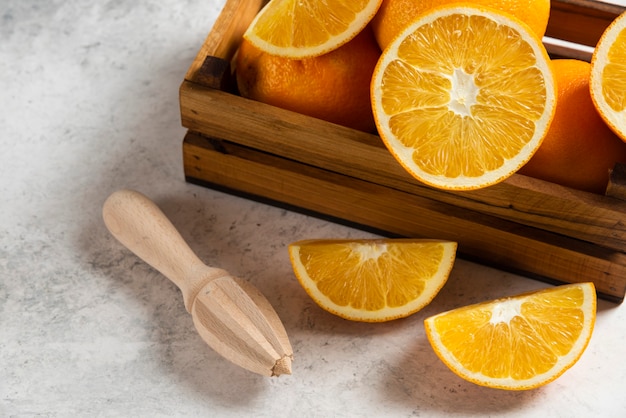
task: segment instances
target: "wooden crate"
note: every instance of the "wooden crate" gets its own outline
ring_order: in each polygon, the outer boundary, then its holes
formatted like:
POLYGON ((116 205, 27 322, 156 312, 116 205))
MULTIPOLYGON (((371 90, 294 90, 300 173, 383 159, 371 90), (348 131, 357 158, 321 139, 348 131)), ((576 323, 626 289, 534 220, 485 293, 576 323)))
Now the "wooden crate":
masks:
MULTIPOLYGON (((461 257, 554 283, 594 282, 600 297, 617 302, 623 301, 626 289, 626 201, 574 190, 516 174, 499 184, 471 192, 447 192, 421 184, 404 171, 386 149, 378 136, 357 131, 237 96, 231 63, 244 30, 265 2, 261 0, 228 0, 180 86, 181 123, 189 130, 183 142, 184 173, 187 181, 260 200, 387 235, 438 238, 458 241, 461 257)), ((591 1, 552 1, 553 11, 547 34, 560 37, 554 43, 547 39, 546 46, 554 55, 579 57, 589 52, 588 45, 594 45, 604 29, 623 9, 591 1)))

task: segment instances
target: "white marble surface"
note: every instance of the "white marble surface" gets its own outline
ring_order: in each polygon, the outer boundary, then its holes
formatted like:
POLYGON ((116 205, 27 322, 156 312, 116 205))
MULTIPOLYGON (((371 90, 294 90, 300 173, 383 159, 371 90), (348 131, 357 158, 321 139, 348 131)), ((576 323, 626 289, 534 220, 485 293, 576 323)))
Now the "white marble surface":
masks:
POLYGON ((518 417, 624 417, 626 369, 626 306, 600 301, 596 329, 588 349, 577 364, 551 385, 528 392, 507 392, 479 387, 458 378, 435 357, 423 333, 424 317, 457 306, 546 286, 542 283, 459 260, 446 287, 428 308, 405 320, 375 325, 346 322, 319 309, 297 284, 288 261, 287 245, 294 240, 317 237, 367 237, 363 232, 188 184, 183 179, 181 144, 184 130, 180 125, 177 90, 185 72, 225 0, 106 0, 1 0, 0 11, 0 417, 156 417, 160 416, 375 417, 497 416, 518 417), (108 194, 122 187, 135 188, 155 199, 204 261, 251 281, 268 297, 283 320, 295 351, 294 374, 270 379, 246 372, 220 358, 198 337, 175 286, 118 244, 105 230, 99 210, 108 194))

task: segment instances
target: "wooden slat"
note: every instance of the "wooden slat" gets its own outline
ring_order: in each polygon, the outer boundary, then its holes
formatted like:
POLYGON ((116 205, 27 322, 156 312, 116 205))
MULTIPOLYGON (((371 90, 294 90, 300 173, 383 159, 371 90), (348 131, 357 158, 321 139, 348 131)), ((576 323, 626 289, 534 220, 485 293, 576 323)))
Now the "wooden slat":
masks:
POLYGON ((624 7, 593 0, 552 0, 550 16, 546 33, 547 36, 589 46, 595 46, 600 37, 608 25, 621 13, 626 9, 624 7))
POLYGON ((626 164, 616 164, 613 170, 611 170, 609 182, 607 189, 607 195, 626 201, 626 164))
POLYGON ((238 47, 243 34, 254 17, 268 0, 227 0, 221 12, 204 42, 200 50, 187 72, 185 79, 191 81, 196 81, 196 74, 201 67, 208 56, 224 59, 228 62, 232 59, 238 47))
MULTIPOLYGON (((271 201, 396 235, 440 237, 460 241, 460 252, 486 264, 559 282, 594 281, 600 293, 611 300, 622 301, 626 285, 626 202, 619 199, 582 192, 516 174, 498 185, 471 192, 444 192, 419 183, 397 164, 378 137, 245 99, 236 95, 230 65, 245 29, 266 0, 227 0, 223 10, 187 73, 180 90, 181 117, 184 127, 218 139, 220 150, 210 146, 205 138, 190 133, 182 146, 187 180, 271 201)), ((624 8, 595 1, 553 1, 547 36, 557 40, 546 42, 546 47, 557 55, 588 60, 595 44, 603 31, 624 8)), ((608 192, 620 197, 615 183, 608 192)))
POLYGON ((249 100, 230 94, 185 82, 181 88, 181 112, 183 125, 193 131, 200 132, 320 168, 450 204, 463 208, 532 226, 619 250, 626 250, 626 202, 589 193, 577 191, 539 180, 517 175, 497 185, 469 192, 446 192, 426 186, 413 179, 393 158, 377 136, 357 131, 249 100))
POLYGON ((602 297, 619 302, 623 300, 626 289, 626 255, 621 253, 534 228, 520 225, 508 221, 358 179, 331 172, 249 148, 219 140, 212 141, 190 132, 185 139, 183 150, 187 180, 224 188, 258 198, 267 199, 362 225, 397 236, 438 238, 458 241, 459 253, 486 264, 512 271, 525 273, 545 280, 567 283, 593 281, 602 297))

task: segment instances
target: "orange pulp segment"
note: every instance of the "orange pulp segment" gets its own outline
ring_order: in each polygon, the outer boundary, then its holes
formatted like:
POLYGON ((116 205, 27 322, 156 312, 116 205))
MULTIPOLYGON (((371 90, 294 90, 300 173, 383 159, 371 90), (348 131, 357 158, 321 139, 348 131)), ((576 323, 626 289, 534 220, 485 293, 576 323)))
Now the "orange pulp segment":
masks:
POLYGON ((626 12, 624 12, 609 25, 602 35, 595 48, 591 63, 590 91, 595 105, 599 113, 607 124, 622 140, 626 142, 626 12))
POLYGON ((368 322, 381 322, 409 316, 427 305, 437 294, 447 280, 454 263, 457 243, 448 241, 409 239, 373 239, 369 240, 306 240, 293 243, 289 246, 290 257, 296 277, 310 297, 322 308, 345 319, 368 322))
POLYGON ((257 14, 243 36, 261 50, 273 55, 296 59, 308 58, 328 53, 349 41, 365 28, 377 12, 382 0, 327 0, 323 1, 309 0, 270 0, 261 11, 257 14))
POLYGON ((576 363, 587 346, 594 328, 596 313, 596 293, 593 283, 580 283, 555 287, 516 296, 459 308, 430 317, 425 320, 426 333, 431 344, 438 357, 455 373, 468 381, 488 387, 512 390, 531 389, 551 382, 576 363))
POLYGON ((467 190, 485 187, 503 180, 511 175, 527 162, 540 145, 548 129, 554 113, 556 89, 545 48, 536 36, 523 22, 502 12, 475 5, 457 5, 435 8, 424 14, 406 28, 384 51, 374 72, 371 87, 372 106, 379 133, 387 147, 403 167, 418 180, 438 188, 452 190, 467 190))

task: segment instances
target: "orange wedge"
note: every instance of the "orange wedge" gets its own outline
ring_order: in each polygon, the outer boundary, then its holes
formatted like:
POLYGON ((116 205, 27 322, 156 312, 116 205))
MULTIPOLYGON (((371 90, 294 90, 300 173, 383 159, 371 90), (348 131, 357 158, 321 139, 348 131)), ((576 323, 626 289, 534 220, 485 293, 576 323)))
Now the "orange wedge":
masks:
POLYGON ((292 243, 289 247, 290 258, 296 276, 308 295, 323 309, 348 320, 368 322, 382 322, 409 316, 424 307, 434 298, 445 283, 454 264, 457 243, 448 241, 405 239, 374 239, 370 240, 308 240, 292 243))
POLYGON ((500 389, 515 390, 531 389, 547 384, 561 375, 578 361, 588 344, 594 327, 596 314, 596 299, 595 286, 591 283, 565 285, 456 309, 427 318, 425 324, 427 336, 438 357, 454 372, 461 377, 476 384, 500 389))
POLYGON ((336 49, 353 38, 366 27, 373 18, 383 0, 327 0, 323 1, 307 0, 271 0, 257 15, 244 34, 244 38, 263 51, 273 55, 296 59, 308 58, 322 55, 336 49))
POLYGON ((550 125, 554 113, 556 90, 547 53, 540 39, 520 20, 502 12, 475 5, 455 5, 432 9, 407 26, 383 52, 374 73, 371 85, 371 100, 378 131, 388 149, 405 169, 422 182, 441 189, 466 190, 481 188, 504 180, 525 164, 539 147, 550 125))
POLYGON ((596 45, 591 63, 590 89, 592 98, 599 113, 608 126, 624 141, 626 141, 626 11, 616 18, 607 28, 596 45))

